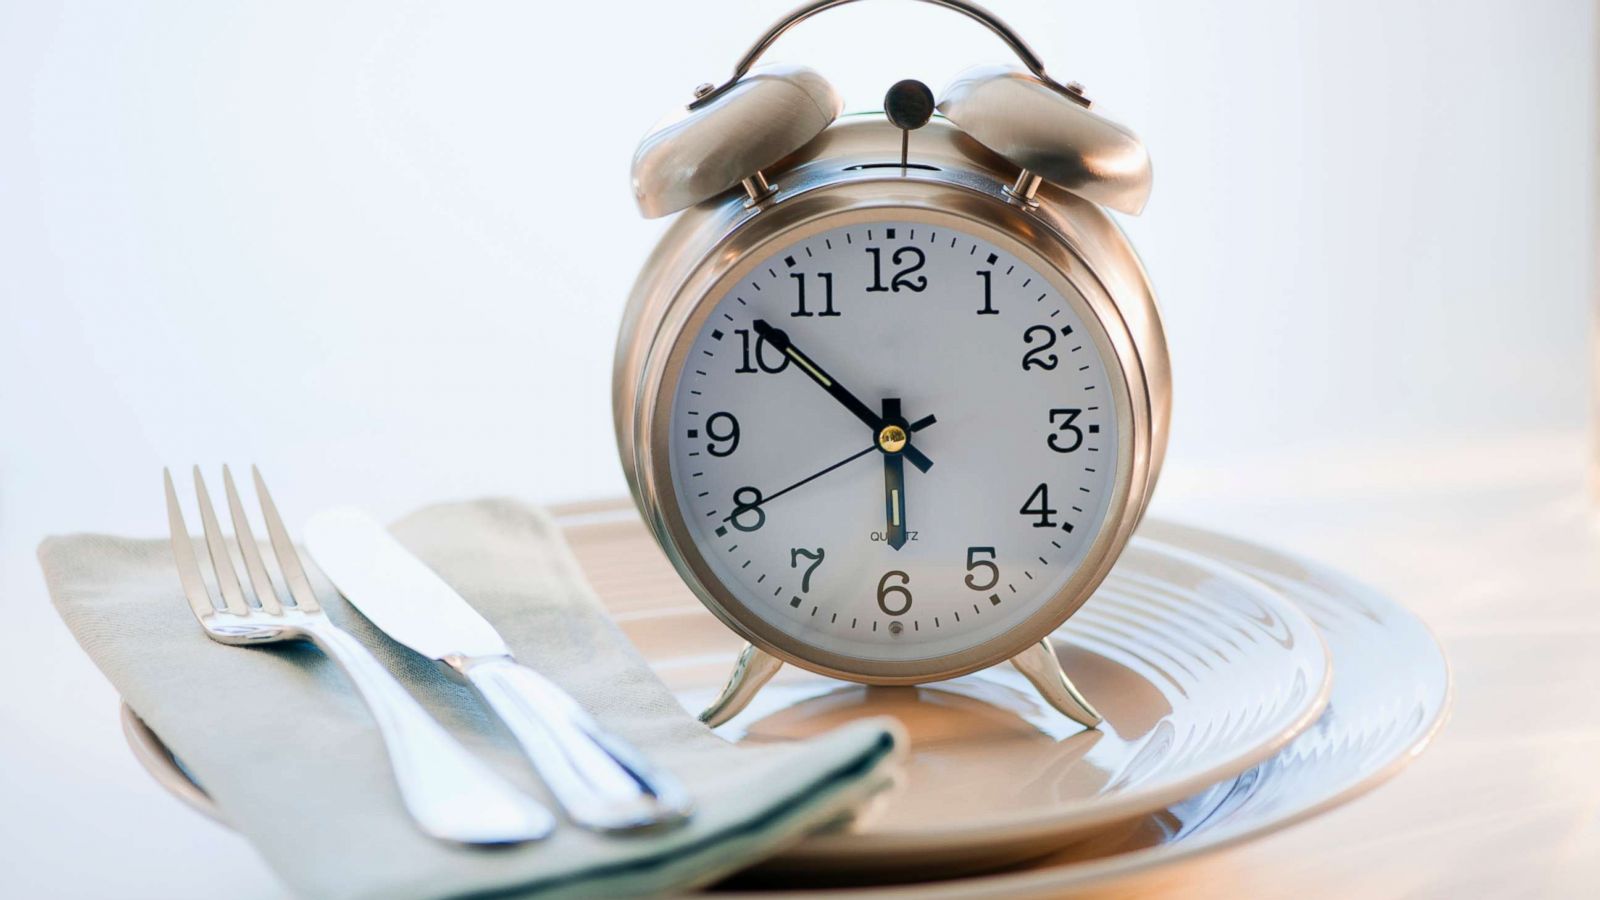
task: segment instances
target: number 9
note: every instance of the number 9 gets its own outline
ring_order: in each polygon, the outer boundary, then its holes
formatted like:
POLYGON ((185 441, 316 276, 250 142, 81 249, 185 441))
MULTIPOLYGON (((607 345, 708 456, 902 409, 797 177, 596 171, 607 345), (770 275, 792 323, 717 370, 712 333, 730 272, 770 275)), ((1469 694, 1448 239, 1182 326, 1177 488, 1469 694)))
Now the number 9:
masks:
POLYGON ((737 420, 731 413, 719 412, 709 417, 706 423, 706 434, 711 439, 707 444, 707 452, 716 457, 726 457, 732 455, 738 447, 740 436, 740 428, 737 420), (719 420, 725 420, 728 424, 724 432, 720 433, 717 427, 719 420), (727 443, 726 449, 719 449, 718 443, 727 443))

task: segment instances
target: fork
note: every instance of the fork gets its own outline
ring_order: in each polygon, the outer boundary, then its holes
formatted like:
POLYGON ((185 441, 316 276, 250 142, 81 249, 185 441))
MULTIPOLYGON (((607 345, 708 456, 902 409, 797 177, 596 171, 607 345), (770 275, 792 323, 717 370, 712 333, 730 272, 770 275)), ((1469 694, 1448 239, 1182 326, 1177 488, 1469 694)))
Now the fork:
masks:
POLYGON ((252 588, 248 596, 238 576, 198 466, 194 470, 194 482, 205 539, 222 604, 219 608, 208 590, 179 505, 170 471, 163 470, 172 546, 182 587, 195 617, 211 639, 227 645, 250 646, 297 640, 309 641, 341 666, 369 707, 384 741, 403 803, 422 830, 435 838, 465 844, 510 844, 542 839, 556 824, 552 814, 474 757, 426 712, 361 643, 333 623, 322 610, 259 471, 252 467, 254 484, 271 546, 288 596, 280 596, 266 568, 228 467, 222 469, 236 543, 252 588))

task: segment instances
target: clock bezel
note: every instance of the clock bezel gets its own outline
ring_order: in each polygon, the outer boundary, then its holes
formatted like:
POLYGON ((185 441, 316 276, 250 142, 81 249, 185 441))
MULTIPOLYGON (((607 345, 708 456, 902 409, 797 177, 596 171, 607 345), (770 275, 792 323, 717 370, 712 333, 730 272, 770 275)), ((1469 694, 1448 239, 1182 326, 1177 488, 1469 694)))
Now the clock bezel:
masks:
POLYGON ((769 208, 740 219, 694 263, 656 315, 656 328, 633 335, 634 342, 647 341, 645 359, 638 365, 632 434, 648 436, 634 443, 632 480, 638 501, 657 538, 681 576, 711 612, 745 640, 783 660, 826 675, 866 683, 911 684, 957 677, 1007 659, 1059 628, 1091 595, 1124 547, 1149 495, 1152 462, 1160 457, 1152 439, 1153 402, 1135 403, 1152 395, 1138 345, 1121 308, 1088 261, 1056 230, 1045 227, 1038 215, 1007 203, 997 189, 968 170, 941 170, 891 178, 869 172, 808 184, 769 208), (907 660, 868 659, 829 652, 790 635, 740 600, 715 574, 683 520, 670 469, 671 406, 690 345, 724 293, 773 252, 822 231, 863 221, 913 221, 963 230, 1029 262, 1082 315, 1110 372, 1120 443, 1112 496, 1104 521, 1081 564, 1065 585, 1007 632, 952 653, 907 660))

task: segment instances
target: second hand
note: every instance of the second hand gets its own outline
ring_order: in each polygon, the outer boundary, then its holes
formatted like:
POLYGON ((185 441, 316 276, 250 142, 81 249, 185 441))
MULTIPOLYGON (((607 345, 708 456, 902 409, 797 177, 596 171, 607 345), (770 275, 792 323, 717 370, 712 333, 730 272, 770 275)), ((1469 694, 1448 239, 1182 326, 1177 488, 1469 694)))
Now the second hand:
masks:
POLYGON ((864 449, 853 454, 768 496, 764 496, 758 503, 739 506, 729 515, 721 521, 729 522, 739 515, 760 508, 771 501, 876 450, 877 446, 873 444, 864 449))
MULTIPOLYGON (((752 510, 759 509, 769 502, 878 449, 875 443, 868 447, 830 465, 768 496, 763 496, 761 500, 753 504, 737 505, 732 513, 725 517, 720 521, 731 522, 735 517, 752 510)), ((936 417, 930 414, 907 426, 909 432, 917 432, 935 423, 936 417)))

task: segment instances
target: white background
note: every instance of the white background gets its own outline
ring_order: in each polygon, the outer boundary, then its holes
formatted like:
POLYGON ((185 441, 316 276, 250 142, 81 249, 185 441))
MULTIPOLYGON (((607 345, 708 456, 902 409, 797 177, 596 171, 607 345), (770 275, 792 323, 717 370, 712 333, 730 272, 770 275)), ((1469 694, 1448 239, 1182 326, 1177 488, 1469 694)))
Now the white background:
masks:
MULTIPOLYGON (((607 401, 613 333, 632 275, 663 225, 635 215, 626 175, 637 138, 697 83, 715 79, 788 1, 625 4, 8 3, 0 7, 0 586, 8 648, 0 657, 0 863, 20 893, 171 896, 204 892, 200 847, 250 859, 144 782, 118 743, 112 694, 49 610, 32 552, 43 534, 86 529, 155 535, 162 531, 161 465, 261 463, 287 511, 352 500, 386 516, 432 500, 494 493, 547 501, 621 492, 607 401), (116 865, 82 865, 84 856, 113 846, 116 865)), ((1206 492, 1251 488, 1211 477, 1242 460, 1270 459, 1283 480, 1315 485, 1320 472, 1295 463, 1344 444, 1448 446, 1581 429, 1587 414, 1595 95, 1593 10, 1585 2, 992 2, 1063 79, 1071 78, 1148 141, 1157 176, 1146 215, 1126 222, 1164 301, 1179 392, 1164 504, 1203 521, 1206 492)), ((872 107, 893 79, 918 76, 937 88, 967 64, 1004 59, 1002 45, 960 17, 901 1, 842 9, 801 28, 771 55, 822 69, 855 107, 872 107)))

